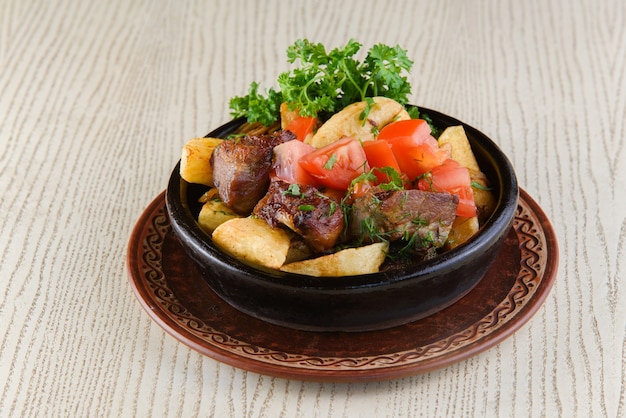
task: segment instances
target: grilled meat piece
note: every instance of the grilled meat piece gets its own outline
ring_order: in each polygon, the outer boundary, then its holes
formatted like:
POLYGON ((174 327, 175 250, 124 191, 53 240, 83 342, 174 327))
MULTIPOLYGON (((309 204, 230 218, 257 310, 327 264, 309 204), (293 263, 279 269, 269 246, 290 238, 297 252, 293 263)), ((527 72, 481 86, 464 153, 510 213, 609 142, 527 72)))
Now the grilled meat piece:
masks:
POLYGON ((365 242, 374 242, 382 240, 395 241, 402 239, 411 243, 414 250, 425 254, 444 245, 448 237, 452 224, 455 219, 459 196, 446 193, 439 193, 416 190, 406 190, 384 191, 373 189, 355 200, 352 206, 350 229, 352 236, 365 242))
POLYGON ((275 146, 287 141, 295 139, 295 135, 288 131, 282 131, 277 133, 254 136, 247 136, 231 140, 224 141, 217 146, 213 152, 211 159, 211 164, 213 171, 213 181, 222 201, 240 215, 248 215, 257 203, 267 192, 270 180, 269 175, 272 164, 272 151, 275 146))
POLYGON ((336 244, 344 228, 344 218, 340 206, 340 200, 333 195, 320 192, 316 187, 304 185, 292 185, 278 178, 272 180, 267 194, 258 203, 254 209, 253 213, 264 220, 273 227, 284 225, 302 237, 305 243, 315 252, 322 252, 331 248, 336 244))

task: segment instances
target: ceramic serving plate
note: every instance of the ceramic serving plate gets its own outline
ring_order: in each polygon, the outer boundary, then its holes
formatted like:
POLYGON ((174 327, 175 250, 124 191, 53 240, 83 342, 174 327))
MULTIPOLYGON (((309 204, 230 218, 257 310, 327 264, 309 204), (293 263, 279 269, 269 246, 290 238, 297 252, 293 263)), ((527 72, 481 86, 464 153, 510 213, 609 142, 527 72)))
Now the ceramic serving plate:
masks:
POLYGON ((137 298, 149 316, 175 339, 206 356, 239 368, 272 376, 304 380, 329 381, 371 381, 397 378, 429 371, 450 365, 475 355, 503 341, 530 320, 547 297, 555 279, 558 262, 558 246, 552 226, 541 208, 524 190, 520 190, 520 196, 513 222, 505 238, 502 249, 482 280, 465 296, 449 307, 425 318, 403 325, 382 330, 362 332, 317 332, 292 329, 262 321, 235 309, 214 293, 183 249, 172 230, 165 208, 165 193, 160 194, 149 204, 134 227, 128 244, 127 267, 129 281, 137 298))

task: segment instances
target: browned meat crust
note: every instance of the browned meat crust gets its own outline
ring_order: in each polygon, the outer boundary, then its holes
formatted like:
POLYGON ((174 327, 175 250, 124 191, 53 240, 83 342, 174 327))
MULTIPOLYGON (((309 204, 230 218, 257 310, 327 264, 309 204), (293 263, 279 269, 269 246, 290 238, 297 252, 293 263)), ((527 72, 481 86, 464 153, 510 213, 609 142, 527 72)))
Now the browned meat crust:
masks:
POLYGON ((458 196, 446 193, 436 193, 417 190, 406 190, 384 191, 373 189, 363 196, 356 199, 352 206, 350 229, 352 236, 365 242, 388 241, 396 241, 401 239, 411 242, 415 250, 421 251, 441 247, 445 244, 455 218, 458 204, 458 196))
POLYGON ((255 205, 266 193, 270 182, 269 178, 272 162, 272 154, 274 146, 296 138, 289 130, 276 133, 254 136, 247 136, 225 141, 215 148, 211 160, 213 171, 213 180, 222 201, 240 215, 246 215, 250 214, 255 205))
POLYGON ((295 186, 281 180, 276 179, 271 182, 268 193, 256 206, 253 213, 264 220, 273 227, 284 225, 301 236, 307 245, 317 252, 328 250, 335 246, 344 228, 344 217, 340 207, 340 201, 330 194, 325 194, 313 186, 307 186, 303 185, 295 186))

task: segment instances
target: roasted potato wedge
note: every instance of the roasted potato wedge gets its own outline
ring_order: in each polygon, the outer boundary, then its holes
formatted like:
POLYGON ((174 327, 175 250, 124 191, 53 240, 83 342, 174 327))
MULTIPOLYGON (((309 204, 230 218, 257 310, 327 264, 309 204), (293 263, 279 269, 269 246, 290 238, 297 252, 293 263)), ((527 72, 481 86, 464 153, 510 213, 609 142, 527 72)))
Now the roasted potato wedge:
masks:
POLYGON ((316 133, 305 142, 317 148, 323 147, 344 137, 350 137, 361 141, 365 141, 375 139, 375 128, 379 130, 387 124, 396 120, 411 119, 405 108, 399 103, 391 99, 380 97, 374 97, 374 102, 366 121, 361 120, 360 116, 365 109, 367 104, 365 101, 351 104, 335 114, 318 129, 316 133))
POLYGON ((386 256, 389 247, 388 243, 376 243, 361 247, 345 249, 332 254, 323 256, 316 258, 286 264, 281 267, 282 271, 313 276, 322 276, 333 277, 364 274, 373 273, 378 271, 386 256))
POLYGON ((489 188, 489 183, 485 174, 479 171, 474 171, 470 170, 470 175, 473 185, 472 187, 479 220, 481 224, 488 219, 488 218, 493 212, 497 203, 495 196, 489 188))
POLYGON ((288 125, 300 116, 299 112, 296 110, 290 110, 287 103, 283 102, 280 106, 280 112, 281 130, 285 130, 288 125))
POLYGON ((462 166, 466 167, 471 171, 475 171, 480 172, 480 168, 471 148, 469 141, 464 130, 463 126, 459 125, 446 128, 441 134, 438 139, 438 143, 439 147, 446 147, 448 143, 451 150, 451 158, 458 162, 462 166))
POLYGON ((290 248, 291 238, 288 232, 279 228, 273 228, 261 219, 253 217, 233 218, 219 225, 213 232, 212 237, 214 242, 220 249, 247 264, 258 265, 278 270, 284 263, 290 248))
POLYGON ((240 216, 227 206, 220 200, 215 199, 213 200, 207 200, 203 205, 198 216, 198 224, 203 230, 209 234, 211 234, 218 226, 227 221, 234 218, 239 218, 240 216))
POLYGON ((209 186, 213 186, 213 173, 210 162, 213 151, 223 140, 218 138, 195 138, 188 141, 184 146, 182 150, 180 168, 180 174, 183 179, 190 183, 195 183, 209 186))
POLYGON ((444 247, 446 249, 451 249, 463 243, 473 236, 479 229, 479 222, 477 217, 466 218, 462 217, 457 217, 453 223, 452 228, 448 236, 448 239, 444 247))

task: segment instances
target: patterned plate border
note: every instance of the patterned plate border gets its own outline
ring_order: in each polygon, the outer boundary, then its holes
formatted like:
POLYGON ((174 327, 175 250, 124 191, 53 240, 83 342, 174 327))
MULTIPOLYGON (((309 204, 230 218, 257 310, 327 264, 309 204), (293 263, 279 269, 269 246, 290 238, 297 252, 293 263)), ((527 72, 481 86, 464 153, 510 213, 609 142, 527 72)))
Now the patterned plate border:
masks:
POLYGON ((129 278, 136 295, 148 313, 168 332, 180 341, 204 354, 234 366, 261 373, 283 377, 317 380, 345 381, 354 380, 378 380, 403 376, 428 371, 454 363, 484 351, 505 339, 526 323, 539 308, 547 296, 555 278, 558 259, 558 250, 552 227, 540 207, 521 189, 519 203, 512 227, 518 238, 521 257, 519 273, 506 297, 482 319, 461 330, 427 345, 414 347, 408 350, 371 356, 332 357, 307 355, 267 348, 237 339, 219 330, 219 324, 207 324, 195 316, 176 296, 170 288, 162 268, 162 246, 170 227, 164 205, 164 193, 160 194, 146 209, 136 225, 129 244, 127 262, 129 278))

